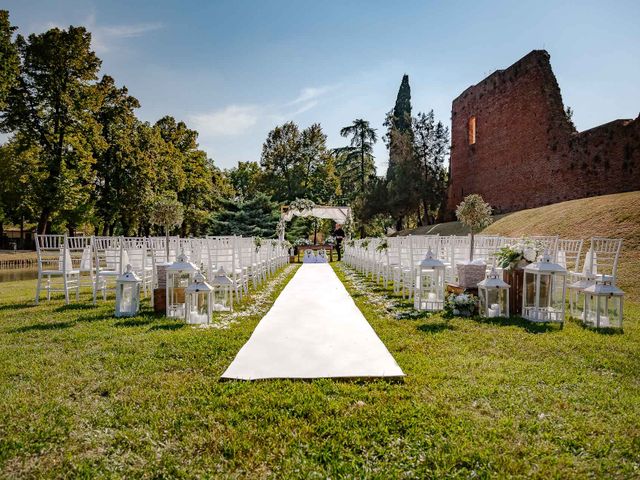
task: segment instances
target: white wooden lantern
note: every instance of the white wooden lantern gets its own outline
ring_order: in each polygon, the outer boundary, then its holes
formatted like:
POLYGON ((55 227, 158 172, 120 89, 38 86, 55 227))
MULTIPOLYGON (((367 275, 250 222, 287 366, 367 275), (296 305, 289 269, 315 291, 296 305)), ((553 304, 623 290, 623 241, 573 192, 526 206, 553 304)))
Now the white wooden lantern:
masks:
POLYGON ((494 266, 485 279, 477 284, 480 304, 480 314, 485 317, 509 317, 509 295, 510 285, 503 281, 494 266))
POLYGON ((188 258, 183 252, 177 258, 176 262, 169 264, 166 268, 166 316, 170 318, 185 318, 186 309, 185 304, 185 289, 192 283, 194 275, 199 271, 193 263, 189 262, 188 258))
POLYGON ((565 268, 553 261, 546 250, 541 259, 534 263, 527 265, 524 269, 523 292, 523 318, 533 322, 564 322, 565 312, 566 278, 567 272, 565 268))
POLYGON ((622 328, 623 314, 623 300, 624 292, 603 275, 601 279, 597 279, 594 284, 584 289, 584 307, 583 324, 597 328, 622 328))
POLYGON ((414 308, 418 310, 437 311, 444 309, 445 291, 445 264, 436 258, 435 258, 430 247, 425 257, 417 266, 417 280, 416 289, 414 297, 414 308))
POLYGON ((133 271, 131 265, 127 265, 124 273, 117 277, 116 282, 116 290, 115 317, 128 317, 137 315, 139 309, 141 280, 133 271))
POLYGON ((595 284, 596 276, 587 271, 582 279, 568 285, 567 288, 569 291, 569 301, 570 315, 574 318, 578 318, 584 320, 584 290, 589 287, 595 284))
POLYGON ((213 287, 206 282, 204 276, 199 272, 194 275, 193 282, 186 289, 186 314, 185 318, 187 324, 208 324, 211 318, 213 305, 213 287))
POLYGON ((233 311, 233 282, 227 275, 222 265, 215 274, 212 281, 213 291, 213 311, 233 311))

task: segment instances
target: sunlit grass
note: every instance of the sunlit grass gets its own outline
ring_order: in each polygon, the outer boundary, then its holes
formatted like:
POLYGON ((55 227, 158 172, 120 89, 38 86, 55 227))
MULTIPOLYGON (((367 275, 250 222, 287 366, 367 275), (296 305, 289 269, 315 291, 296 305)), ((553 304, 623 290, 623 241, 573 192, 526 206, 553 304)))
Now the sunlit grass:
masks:
MULTIPOLYGON (((337 271, 355 297, 356 302, 406 374, 405 383, 320 381, 219 382, 219 377, 252 332, 263 313, 241 316, 226 328, 198 329, 145 312, 134 319, 114 319, 112 302, 100 302, 98 306, 81 305, 65 307, 60 299, 32 307, 34 281, 0 284, 0 477, 165 477, 392 478, 522 476, 557 478, 596 476, 625 478, 640 475, 640 310, 636 304, 628 304, 624 334, 603 335, 570 322, 563 328, 532 328, 522 321, 488 322, 436 316, 402 317, 407 305, 387 291, 365 283, 338 267, 337 271)), ((270 303, 289 278, 289 274, 269 296, 270 303)))

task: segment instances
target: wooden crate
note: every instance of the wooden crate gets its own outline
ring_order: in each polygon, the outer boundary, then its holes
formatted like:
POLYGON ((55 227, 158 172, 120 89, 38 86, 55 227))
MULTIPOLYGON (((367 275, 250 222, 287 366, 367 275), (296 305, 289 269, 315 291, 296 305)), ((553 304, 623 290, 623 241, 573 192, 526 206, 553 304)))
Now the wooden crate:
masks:
POLYGON ((166 288, 157 288, 153 290, 154 300, 154 311, 157 313, 166 313, 166 288))
POLYGON ((523 289, 524 273, 524 269, 516 269, 512 270, 503 270, 503 280, 510 285, 509 300, 509 309, 511 315, 522 315, 523 289))

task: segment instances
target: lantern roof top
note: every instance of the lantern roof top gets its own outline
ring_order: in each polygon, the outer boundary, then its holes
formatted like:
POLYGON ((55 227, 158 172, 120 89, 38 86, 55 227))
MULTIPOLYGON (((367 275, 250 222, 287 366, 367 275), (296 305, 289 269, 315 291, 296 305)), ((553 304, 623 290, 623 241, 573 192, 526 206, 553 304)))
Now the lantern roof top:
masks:
POLYGON ((209 292, 213 291, 213 287, 207 283, 205 277, 199 271, 194 277, 194 281, 186 287, 186 292, 188 293, 209 292))
POLYGON ((536 262, 529 264, 523 269, 528 272, 537 273, 554 273, 565 274, 567 273, 566 269, 562 266, 558 264, 553 262, 551 257, 546 249, 541 259, 536 262))
POLYGON ((133 270, 132 265, 128 264, 125 271, 117 278, 117 282, 122 283, 137 283, 142 282, 140 278, 133 270))
POLYGON ((494 267, 492 269, 485 279, 478 283, 477 287, 490 288, 494 288, 505 289, 510 288, 510 285, 503 281, 494 267))
POLYGON ((177 257, 176 261, 170 264, 166 267, 167 271, 183 271, 192 273, 198 271, 198 269, 194 263, 190 262, 187 255, 183 252, 177 257))
POLYGON ((218 286, 228 286, 233 284, 233 282, 226 274, 225 268, 221 266, 215 274, 213 279, 212 281, 213 285, 218 286))
POLYGON ((595 284, 596 279, 596 275, 592 274, 592 273, 588 271, 583 274, 584 277, 577 281, 569 285, 568 284, 568 288, 578 290, 583 290, 595 284))
POLYGON ((595 283, 588 287, 584 289, 584 292, 591 295, 604 296, 623 296, 624 292, 618 287, 609 279, 603 275, 601 278, 596 279, 595 283))
POLYGON ((418 265, 422 268, 429 269, 427 268, 436 269, 444 269, 445 267, 443 262, 434 257, 431 247, 429 247, 424 259, 420 261, 418 265))

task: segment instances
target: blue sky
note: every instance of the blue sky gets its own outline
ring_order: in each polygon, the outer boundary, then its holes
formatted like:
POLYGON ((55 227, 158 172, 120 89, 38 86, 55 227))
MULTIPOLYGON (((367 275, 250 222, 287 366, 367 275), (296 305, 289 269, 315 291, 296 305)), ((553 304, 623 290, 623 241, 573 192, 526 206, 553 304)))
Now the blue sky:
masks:
MULTIPOLYGON (((474 84, 496 69, 505 68, 533 49, 547 49, 566 104, 575 109, 574 120, 580 131, 617 118, 636 118, 640 110, 640 1, 437 1, 268 1, 230 0, 226 1, 112 0, 4 0, 1 8, 9 8, 12 22, 24 33, 39 32, 51 26, 85 25, 94 35, 94 47, 103 61, 103 73, 108 73, 142 102, 138 117, 152 122, 169 113, 200 132, 199 142, 220 167, 231 167, 239 161, 259 160, 263 140, 272 127, 291 119, 303 127, 320 122, 332 147, 345 144, 338 131, 356 118, 366 118, 382 133, 384 116, 393 106, 402 75, 409 74, 414 112, 434 109, 437 118, 449 125, 451 101, 469 85, 474 84)), ((381 141, 375 150, 379 168, 386 168, 387 154, 381 141)))

